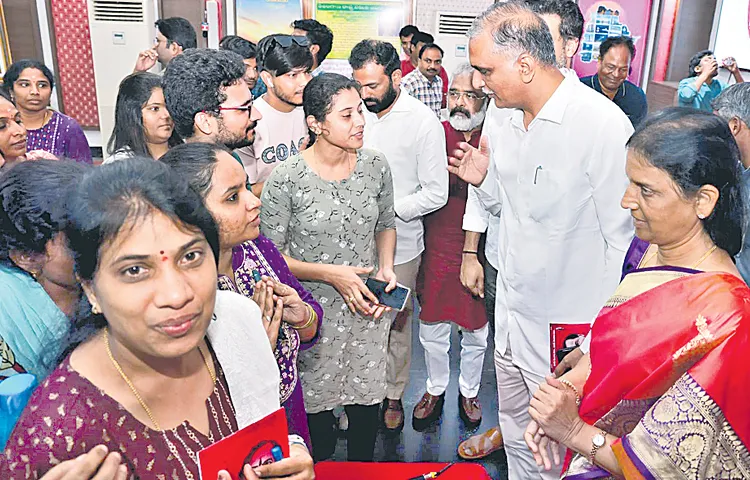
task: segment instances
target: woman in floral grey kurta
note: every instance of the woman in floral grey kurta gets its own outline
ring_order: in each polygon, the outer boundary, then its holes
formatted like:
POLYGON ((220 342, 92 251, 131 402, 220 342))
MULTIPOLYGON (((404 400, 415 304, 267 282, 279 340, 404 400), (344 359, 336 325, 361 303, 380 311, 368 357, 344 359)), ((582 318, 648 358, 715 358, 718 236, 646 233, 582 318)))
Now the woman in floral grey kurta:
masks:
MULTIPOLYGON (((290 158, 276 167, 264 186, 262 198, 261 231, 292 259, 311 264, 328 264, 358 267, 374 267, 373 274, 378 271, 379 256, 376 244, 379 233, 391 230, 395 233, 395 219, 391 173, 384 155, 373 150, 357 149, 355 162, 352 148, 353 169, 349 177, 338 181, 325 180, 311 168, 315 153, 316 144, 304 153, 290 158)), ((316 432, 321 416, 325 416, 325 430, 333 421, 332 409, 337 406, 367 406, 368 425, 373 420, 372 444, 377 426, 377 410, 386 393, 386 349, 392 314, 379 318, 352 312, 346 300, 333 285, 320 281, 304 281, 301 274, 302 284, 318 299, 326 314, 317 345, 299 355, 299 367, 316 461, 332 455, 331 436, 335 445, 334 431, 316 432)), ((310 91, 332 88, 321 84, 326 78, 315 77, 305 90, 306 100, 310 91)), ((362 458, 353 458, 351 441, 348 450, 350 460, 372 460, 372 452, 362 458)), ((347 408, 351 431, 357 431, 356 420, 347 408)), ((345 82, 336 76, 327 79, 353 88, 351 80, 345 82)), ((295 272, 295 264, 291 260, 290 267, 295 272)), ((318 142, 325 142, 325 132, 318 142)))

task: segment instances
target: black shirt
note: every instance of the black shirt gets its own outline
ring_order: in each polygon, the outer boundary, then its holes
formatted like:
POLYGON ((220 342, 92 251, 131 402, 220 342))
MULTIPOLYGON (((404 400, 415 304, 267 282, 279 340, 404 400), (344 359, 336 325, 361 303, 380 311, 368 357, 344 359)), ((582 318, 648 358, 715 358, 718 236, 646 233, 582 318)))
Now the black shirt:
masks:
MULTIPOLYGON (((616 105, 627 115, 634 127, 637 127, 640 122, 645 118, 648 112, 648 108, 646 96, 642 89, 631 82, 626 80, 618 90, 613 100, 616 105)), ((599 82, 598 75, 588 76, 580 79, 585 85, 601 93, 602 93, 601 86, 599 82)))

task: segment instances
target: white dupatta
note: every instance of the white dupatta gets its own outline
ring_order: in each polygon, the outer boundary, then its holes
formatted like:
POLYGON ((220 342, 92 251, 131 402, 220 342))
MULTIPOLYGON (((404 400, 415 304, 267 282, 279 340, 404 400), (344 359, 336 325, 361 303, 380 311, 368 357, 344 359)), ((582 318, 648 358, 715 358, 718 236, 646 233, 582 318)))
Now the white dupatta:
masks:
POLYGON ((237 293, 226 291, 216 291, 215 316, 208 329, 207 335, 218 361, 222 368, 228 385, 231 399, 236 412, 237 426, 241 429, 280 409, 279 392, 280 376, 278 366, 262 323, 261 312, 255 302, 237 293))

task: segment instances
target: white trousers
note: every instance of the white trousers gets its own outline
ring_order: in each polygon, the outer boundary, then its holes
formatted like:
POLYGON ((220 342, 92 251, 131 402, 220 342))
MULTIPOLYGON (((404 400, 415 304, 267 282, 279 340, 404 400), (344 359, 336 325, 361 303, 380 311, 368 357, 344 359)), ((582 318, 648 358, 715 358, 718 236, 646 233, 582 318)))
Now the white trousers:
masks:
MULTIPOLYGON (((508 466, 508 478, 512 480, 541 479, 547 480, 560 479, 562 466, 554 467, 549 471, 545 471, 543 467, 538 467, 523 437, 525 431, 531 419, 528 410, 530 401, 540 384, 545 381, 544 376, 522 369, 513 363, 510 341, 505 353, 501 353, 495 348, 494 357, 498 394, 499 424, 504 440, 508 466)), ((561 459, 564 453, 561 449, 561 459)))
MULTIPOLYGON (((437 396, 442 395, 448 386, 450 375, 449 355, 451 330, 453 324, 449 322, 433 323, 420 322, 419 338, 424 349, 427 372, 426 390, 430 395, 437 396)), ((487 343, 489 324, 475 331, 462 329, 460 360, 459 388, 462 395, 468 398, 476 397, 480 387, 482 370, 487 343)))

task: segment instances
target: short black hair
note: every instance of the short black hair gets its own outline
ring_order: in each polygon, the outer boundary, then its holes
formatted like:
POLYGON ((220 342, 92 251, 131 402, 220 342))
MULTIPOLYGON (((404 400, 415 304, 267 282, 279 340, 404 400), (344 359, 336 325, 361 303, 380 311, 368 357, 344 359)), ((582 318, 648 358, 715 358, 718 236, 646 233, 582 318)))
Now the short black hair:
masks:
POLYGON ((557 15, 560 19, 559 33, 564 40, 580 40, 583 35, 585 19, 576 1, 572 0, 526 0, 526 4, 531 10, 540 15, 557 15))
POLYGON ((416 26, 412 25, 404 25, 406 26, 402 27, 399 33, 399 38, 408 37, 419 32, 419 30, 416 26))
POLYGON ((312 69, 314 61, 308 45, 302 45, 299 39, 303 39, 306 44, 308 41, 306 37, 277 34, 267 36, 258 41, 257 66, 259 72, 266 71, 270 73, 274 76, 279 76, 284 75, 295 69, 303 68, 308 71, 312 69), (289 46, 284 46, 277 40, 281 38, 289 38, 289 46))
POLYGON ((352 50, 349 59, 349 63, 353 70, 360 70, 366 63, 373 62, 384 67, 385 74, 390 77, 396 70, 400 70, 401 63, 399 55, 394 46, 388 42, 367 39, 359 42, 352 50))
POLYGON ((221 152, 232 153, 224 145, 208 142, 192 142, 179 145, 167 151, 159 160, 171 167, 180 174, 201 197, 205 199, 212 187, 212 177, 218 160, 217 153, 221 152))
POLYGON ((224 50, 231 51, 238 54, 245 60, 255 58, 257 54, 257 46, 252 42, 236 35, 227 35, 220 40, 219 47, 220 50, 224 50))
POLYGON ((38 160, 38 161, 18 163, 0 176, 0 262, 11 264, 10 253, 14 251, 39 254, 45 252, 47 243, 65 228, 67 222, 68 214, 65 202, 60 200, 79 182, 90 166, 67 160, 38 160))
MULTIPOLYGON (((130 149, 136 156, 149 156, 143 121, 143 109, 155 88, 162 88, 162 78, 158 75, 148 72, 136 72, 124 78, 119 86, 115 109, 115 124, 110 138, 107 145, 107 152, 111 155, 117 151, 126 147, 130 149)), ((168 142, 171 147, 182 142, 174 130, 168 142)))
MULTIPOLYGON (((303 106, 305 117, 312 116, 319 122, 324 122, 326 117, 331 111, 334 97, 344 90, 353 89, 359 93, 360 89, 359 85, 353 80, 342 75, 334 73, 322 73, 310 81, 306 86, 303 93, 303 106)), ((314 132, 310 129, 309 133, 310 139, 309 145, 314 144, 316 136, 314 132)))
POLYGON ((692 196, 704 185, 713 185, 719 192, 719 198, 712 213, 702 221, 704 229, 714 243, 733 257, 740 251, 742 245, 745 213, 741 180, 741 165, 739 148, 726 121, 714 114, 696 109, 681 107, 670 107, 650 116, 640 125, 627 144, 628 148, 644 160, 668 174, 686 198, 692 196))
POLYGON ((414 46, 418 45, 418 43, 434 43, 434 38, 431 34, 421 31, 417 31, 412 37, 410 43, 414 46))
POLYGON ((691 57, 689 64, 689 77, 693 77, 698 75, 696 68, 700 65, 701 61, 705 56, 710 56, 715 54, 712 50, 702 50, 691 57))
POLYGON ((616 37, 608 37, 605 41, 601 43, 599 50, 599 58, 602 59, 611 48, 619 46, 626 46, 630 52, 631 62, 635 57, 636 53, 636 49, 633 41, 631 37, 625 36, 620 36, 616 37))
POLYGON ((15 102, 10 94, 6 88, 0 88, 0 97, 15 105, 15 102))
POLYGON ((428 43, 430 44, 425 44, 421 49, 419 53, 419 58, 421 59, 425 51, 429 49, 437 49, 440 53, 442 58, 443 55, 444 57, 444 53, 443 49, 436 44, 432 43, 428 43))
POLYGON ((50 84, 51 89, 54 89, 55 83, 54 75, 51 71, 43 62, 33 59, 22 59, 10 65, 3 78, 4 87, 11 93, 13 89, 13 85, 18 79, 23 71, 28 68, 39 70, 46 77, 50 84))
POLYGON ((192 48, 197 48, 197 38, 195 30, 187 19, 180 17, 172 17, 164 19, 158 19, 155 24, 161 34, 167 39, 168 43, 175 43, 180 46, 185 50, 192 48))
MULTIPOLYGON (((217 263, 219 256, 219 235, 216 223, 200 197, 181 176, 178 172, 161 162, 148 158, 136 157, 115 162, 90 169, 68 196, 69 218, 65 231, 74 260, 76 273, 83 282, 91 281, 99 267, 103 247, 113 241, 128 223, 141 221, 156 213, 162 213, 183 228, 201 233, 206 239, 217 263)), ((106 320, 102 314, 94 314, 83 301, 66 340, 63 356, 106 325, 106 320)))
POLYGON ((305 31, 307 37, 311 44, 318 45, 319 50, 316 56, 317 64, 320 65, 327 57, 332 50, 334 35, 330 28, 313 19, 301 19, 293 22, 293 28, 305 31))
POLYGON ((192 49, 176 57, 167 65, 162 81, 162 85, 168 110, 173 119, 177 133, 184 139, 194 136, 194 116, 201 111, 215 112, 226 99, 226 95, 219 89, 236 84, 243 78, 246 68, 240 55, 226 50, 192 49))

